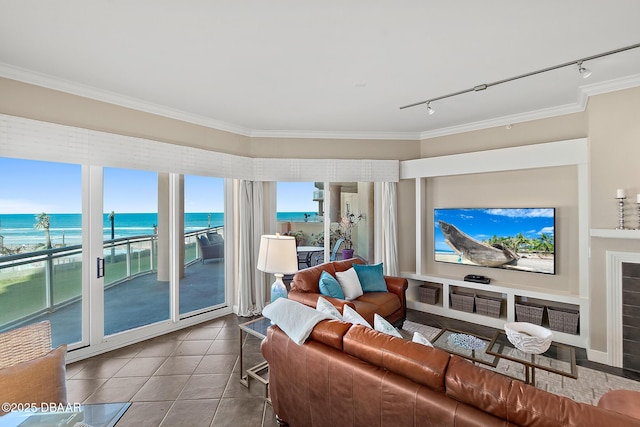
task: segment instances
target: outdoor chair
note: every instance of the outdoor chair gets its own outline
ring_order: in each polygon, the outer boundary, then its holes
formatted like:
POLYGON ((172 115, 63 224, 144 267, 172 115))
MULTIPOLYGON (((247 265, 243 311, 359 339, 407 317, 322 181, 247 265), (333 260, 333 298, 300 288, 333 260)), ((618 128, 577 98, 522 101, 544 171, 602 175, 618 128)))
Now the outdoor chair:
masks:
MULTIPOLYGON (((64 344, 52 350, 51 326, 49 321, 44 321, 8 331, 0 334, 0 401, 15 404, 48 404, 52 403, 67 404, 65 356, 67 348, 64 344)), ((4 414, 4 406, 0 416, 4 414)))
POLYGON ((198 237, 198 242, 200 246, 202 263, 203 262, 208 259, 220 259, 224 258, 224 241, 222 236, 216 233, 207 233, 207 236, 202 235, 198 237))

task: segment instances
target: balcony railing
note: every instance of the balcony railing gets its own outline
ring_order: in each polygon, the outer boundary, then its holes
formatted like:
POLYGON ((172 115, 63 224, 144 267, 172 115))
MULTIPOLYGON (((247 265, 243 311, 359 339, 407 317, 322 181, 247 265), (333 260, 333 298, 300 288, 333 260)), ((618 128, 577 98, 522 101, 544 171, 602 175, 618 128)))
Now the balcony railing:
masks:
MULTIPOLYGON (((9 328, 45 312, 49 312, 82 299, 82 244, 5 256, 0 256, 0 330, 9 328)), ((137 276, 157 271, 157 235, 143 235, 104 241, 105 274, 104 283, 105 289, 129 280, 137 276)), ((201 255, 197 239, 201 235, 214 231, 223 234, 224 227, 213 227, 185 233, 185 249, 184 264, 188 265, 200 259, 201 255)))

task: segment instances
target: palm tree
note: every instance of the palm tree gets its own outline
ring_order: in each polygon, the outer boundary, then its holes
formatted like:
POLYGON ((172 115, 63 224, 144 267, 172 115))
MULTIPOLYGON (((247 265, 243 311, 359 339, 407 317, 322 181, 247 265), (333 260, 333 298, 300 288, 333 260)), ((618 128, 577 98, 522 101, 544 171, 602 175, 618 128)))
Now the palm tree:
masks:
POLYGON ((33 228, 44 230, 45 236, 45 242, 46 249, 50 249, 52 247, 51 242, 49 229, 50 227, 50 219, 48 215, 44 212, 40 214, 36 215, 36 223, 33 228))

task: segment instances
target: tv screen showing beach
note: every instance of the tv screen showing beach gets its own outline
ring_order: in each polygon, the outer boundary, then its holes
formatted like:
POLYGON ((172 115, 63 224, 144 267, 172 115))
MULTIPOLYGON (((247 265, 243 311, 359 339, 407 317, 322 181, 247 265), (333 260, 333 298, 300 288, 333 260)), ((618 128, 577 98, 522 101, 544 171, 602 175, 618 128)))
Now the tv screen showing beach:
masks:
POLYGON ((434 237, 435 261, 540 273, 555 274, 555 208, 496 208, 492 209, 464 208, 451 209, 434 209, 434 237))

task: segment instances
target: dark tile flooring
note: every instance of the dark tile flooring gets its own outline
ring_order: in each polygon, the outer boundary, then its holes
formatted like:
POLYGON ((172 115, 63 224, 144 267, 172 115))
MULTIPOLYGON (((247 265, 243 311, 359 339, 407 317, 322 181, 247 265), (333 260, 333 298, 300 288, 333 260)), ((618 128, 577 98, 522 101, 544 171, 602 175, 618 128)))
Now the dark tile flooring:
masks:
MULTIPOLYGON (((129 401, 133 403, 116 427, 197 426, 223 426, 276 427, 272 408, 264 399, 264 386, 253 381, 250 390, 240 384, 238 363, 240 340, 238 324, 252 319, 231 315, 68 365, 67 370, 69 403, 96 403, 129 401)), ((408 320, 439 328, 450 328, 491 337, 495 329, 413 310, 408 310, 408 320)), ((253 366, 263 360, 259 348, 260 340, 246 334, 243 345, 244 366, 253 366)), ((640 376, 636 373, 589 362, 583 349, 577 349, 577 361, 581 365, 637 380, 640 376)))

